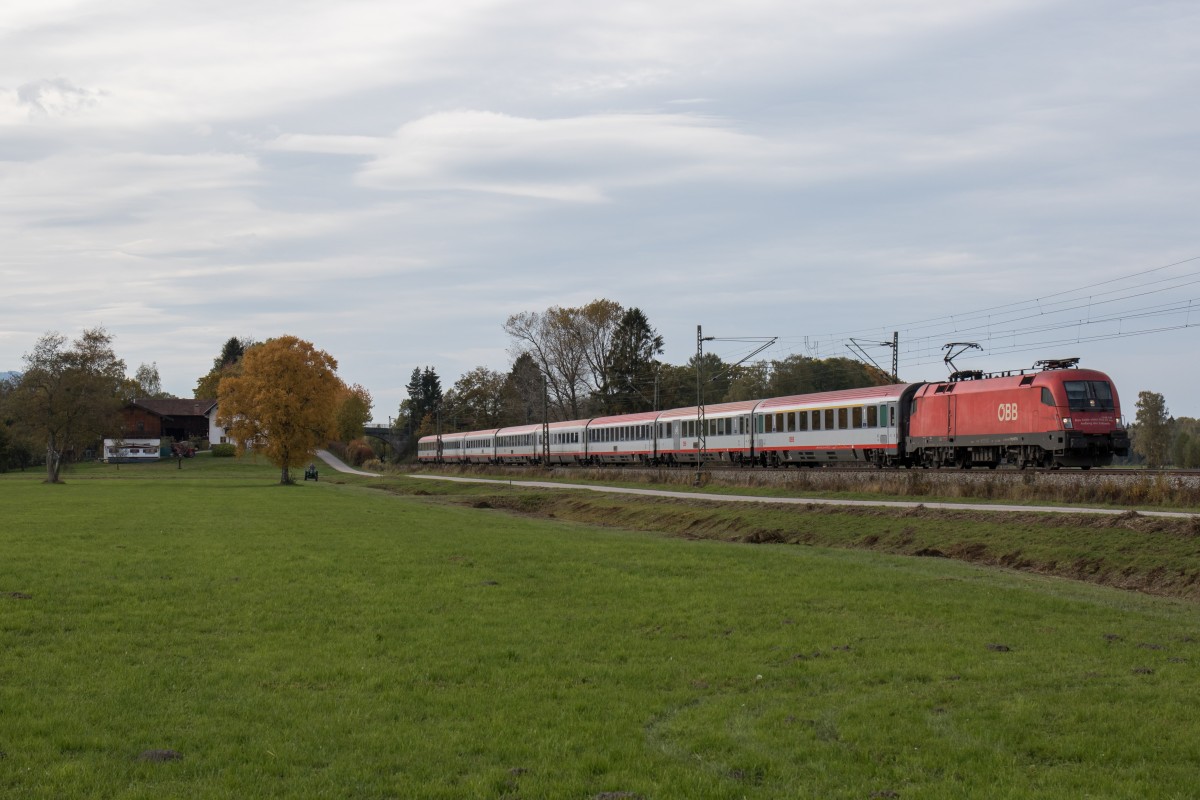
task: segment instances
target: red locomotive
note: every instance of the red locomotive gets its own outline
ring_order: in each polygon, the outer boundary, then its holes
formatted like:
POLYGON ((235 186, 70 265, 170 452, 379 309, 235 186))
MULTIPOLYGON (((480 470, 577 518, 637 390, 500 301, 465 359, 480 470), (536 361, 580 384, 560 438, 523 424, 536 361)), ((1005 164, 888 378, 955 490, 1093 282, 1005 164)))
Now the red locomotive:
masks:
POLYGON ((995 467, 1003 463, 1019 466, 1078 467, 1107 466, 1115 456, 1127 455, 1130 442, 1122 421, 1118 395, 1110 377, 1099 371, 1075 368, 1077 358, 1063 361, 1041 362, 1043 371, 989 376, 978 373, 958 373, 949 381, 916 385, 902 417, 907 419, 905 459, 913 466, 995 467))

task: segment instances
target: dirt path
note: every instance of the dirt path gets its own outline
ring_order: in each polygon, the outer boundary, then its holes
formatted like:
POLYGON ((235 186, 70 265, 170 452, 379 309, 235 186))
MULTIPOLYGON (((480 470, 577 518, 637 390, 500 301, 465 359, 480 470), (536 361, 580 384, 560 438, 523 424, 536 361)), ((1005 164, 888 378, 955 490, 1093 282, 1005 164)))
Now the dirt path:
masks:
POLYGON ((318 450, 317 455, 320 459, 337 471, 343 473, 369 477, 380 477, 379 473, 366 472, 350 467, 331 453, 325 450, 318 450))
MULTIPOLYGON (((519 481, 413 474, 410 478, 486 484, 501 484, 531 488, 568 489, 691 500, 780 504, 876 507, 910 509, 921 507, 928 509, 959 510, 1006 513, 1019 512, 1074 514, 1121 515, 1130 513, 1131 509, 1113 509, 1069 506, 1032 506, 1009 504, 950 503, 936 502, 855 500, 844 499, 792 498, 686 492, 533 481, 519 481)), ((1160 511, 1136 509, 1137 515, 1176 518, 1190 518, 1196 515, 1185 512, 1160 511)))

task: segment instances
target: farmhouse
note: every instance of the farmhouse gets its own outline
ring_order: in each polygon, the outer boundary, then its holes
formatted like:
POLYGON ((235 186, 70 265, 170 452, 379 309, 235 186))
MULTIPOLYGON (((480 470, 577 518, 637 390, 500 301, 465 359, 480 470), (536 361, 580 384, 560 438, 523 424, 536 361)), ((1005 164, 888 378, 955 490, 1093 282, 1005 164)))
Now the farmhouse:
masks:
POLYGON ((210 431, 210 414, 215 416, 216 400, 179 398, 140 398, 129 402, 123 410, 123 423, 119 438, 104 439, 104 461, 137 461, 159 459, 163 439, 168 438, 177 442, 208 438, 210 431))
POLYGON ((126 406, 125 415, 126 424, 124 432, 125 436, 141 436, 145 430, 147 435, 155 435, 179 441, 194 439, 207 439, 209 432, 209 411, 216 408, 216 400, 179 398, 145 398, 134 400, 126 406), (158 430, 153 434, 148 431, 155 426, 156 420, 158 430))

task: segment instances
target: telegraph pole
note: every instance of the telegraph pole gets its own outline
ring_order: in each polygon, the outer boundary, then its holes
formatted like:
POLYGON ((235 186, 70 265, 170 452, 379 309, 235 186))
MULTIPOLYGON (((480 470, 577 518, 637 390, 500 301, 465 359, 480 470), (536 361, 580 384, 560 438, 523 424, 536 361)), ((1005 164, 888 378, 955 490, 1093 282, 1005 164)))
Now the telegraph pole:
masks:
MULTIPOLYGON (((702 327, 697 325, 697 346, 696 369, 697 393, 697 435, 696 439, 697 459, 696 485, 700 485, 702 478, 702 471, 706 448, 705 411, 702 370, 703 360, 703 342, 708 341, 763 343, 735 364, 730 365, 730 369, 739 366, 773 345, 777 341, 777 337, 763 337, 719 338, 711 336, 703 336, 702 327)), ((747 434, 753 437, 753 429, 747 434)))
POLYGON ((697 425, 696 438, 697 460, 696 485, 700 485, 702 480, 702 472, 706 446, 705 415, 704 410, 702 369, 703 361, 703 342, 711 340, 715 337, 703 337, 702 332, 702 327, 697 324, 697 347, 696 370, 697 404, 697 425))
POLYGON ((548 385, 546 376, 543 373, 543 413, 542 436, 542 461, 546 469, 550 469, 549 419, 548 414, 548 385))
POLYGON ((892 350, 892 378, 894 383, 899 383, 898 370, 898 356, 899 352, 898 341, 898 331, 893 331, 892 350))

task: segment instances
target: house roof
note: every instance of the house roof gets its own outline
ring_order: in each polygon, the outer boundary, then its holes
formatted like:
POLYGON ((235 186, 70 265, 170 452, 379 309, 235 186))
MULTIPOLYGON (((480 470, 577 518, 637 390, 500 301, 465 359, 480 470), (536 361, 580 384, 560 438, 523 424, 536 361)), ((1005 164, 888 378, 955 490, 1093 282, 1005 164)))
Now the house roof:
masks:
POLYGON ((216 405, 216 401, 211 399, 177 398, 139 398, 134 400, 132 404, 163 417, 205 416, 210 409, 216 405))

